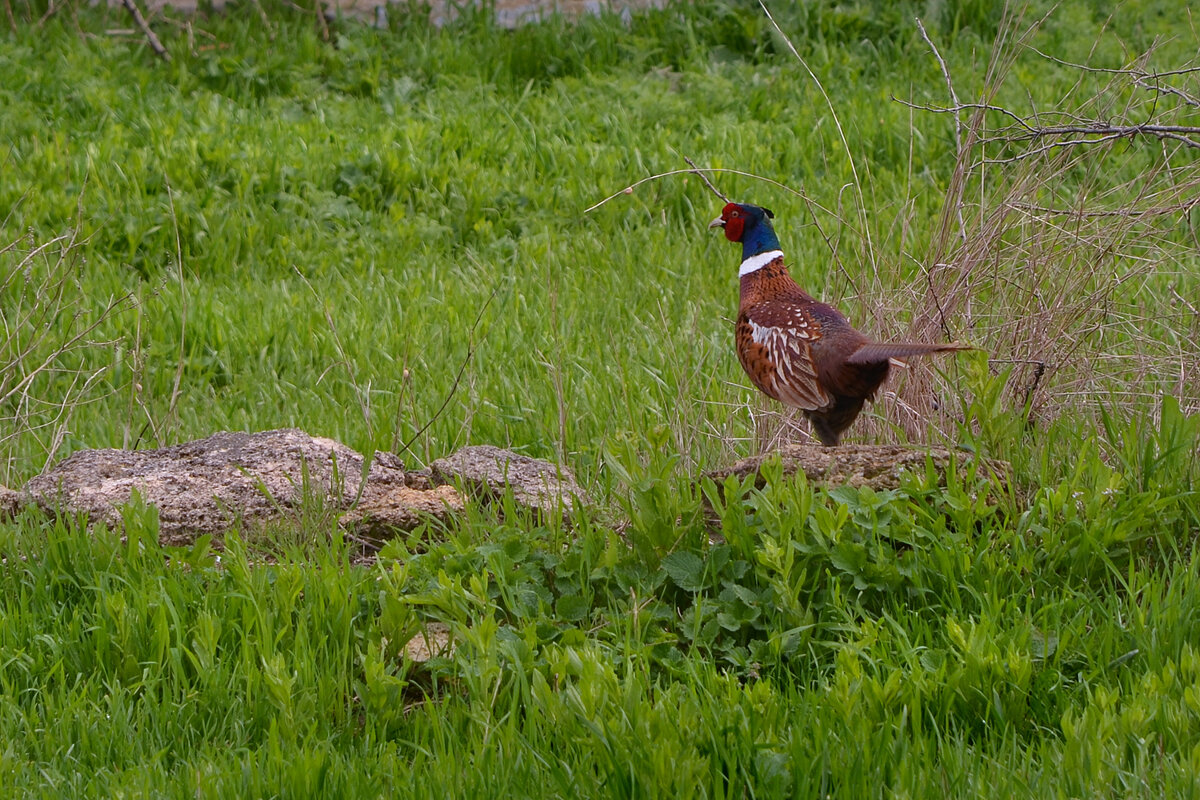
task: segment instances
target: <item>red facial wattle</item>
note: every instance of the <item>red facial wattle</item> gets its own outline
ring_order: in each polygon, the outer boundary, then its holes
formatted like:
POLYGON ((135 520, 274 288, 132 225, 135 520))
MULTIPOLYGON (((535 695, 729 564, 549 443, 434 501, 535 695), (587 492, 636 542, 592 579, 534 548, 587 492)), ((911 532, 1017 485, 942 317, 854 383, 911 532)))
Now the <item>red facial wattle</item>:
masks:
POLYGON ((745 219, 739 212, 736 216, 731 216, 727 217, 724 227, 724 234, 729 241, 736 242, 740 242, 743 236, 745 219))
POLYGON ((722 209, 722 218, 724 221, 724 232, 727 239, 733 242, 740 242, 743 238, 745 223, 744 212, 737 203, 729 203, 722 209))

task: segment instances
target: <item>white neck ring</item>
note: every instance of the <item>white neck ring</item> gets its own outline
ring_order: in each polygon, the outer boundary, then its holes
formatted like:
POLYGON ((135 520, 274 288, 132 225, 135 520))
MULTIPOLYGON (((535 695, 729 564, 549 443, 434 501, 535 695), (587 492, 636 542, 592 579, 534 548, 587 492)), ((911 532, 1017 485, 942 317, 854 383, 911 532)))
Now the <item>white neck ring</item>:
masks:
POLYGON ((782 250, 773 250, 755 255, 745 259, 741 264, 739 271, 739 277, 743 277, 760 269, 775 260, 783 256, 782 250))

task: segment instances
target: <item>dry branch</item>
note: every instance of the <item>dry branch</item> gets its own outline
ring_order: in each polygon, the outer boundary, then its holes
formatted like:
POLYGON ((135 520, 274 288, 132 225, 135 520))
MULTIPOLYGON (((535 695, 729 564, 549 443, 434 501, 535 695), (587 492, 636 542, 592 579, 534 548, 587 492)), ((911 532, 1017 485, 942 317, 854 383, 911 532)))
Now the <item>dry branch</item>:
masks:
POLYGON ((1042 154, 1052 149, 1079 145, 1096 144, 1139 135, 1178 141, 1190 147, 1200 149, 1200 141, 1189 137, 1200 136, 1200 126, 1172 125, 1145 123, 1126 125, 1115 125, 1098 121, 1087 124, 1063 125, 1043 125, 1034 117, 1021 117, 1009 109, 990 104, 962 103, 947 107, 916 104, 892 96, 893 100, 909 107, 933 113, 958 115, 965 110, 980 110, 997 112, 1014 120, 1015 125, 997 129, 992 135, 980 138, 983 144, 1015 144, 1059 136, 1079 135, 1085 137, 1049 143, 1039 148, 1005 159, 993 159, 991 163, 1009 163, 1042 154))
POLYGON ((692 168, 691 172, 699 177, 710 191, 720 199, 724 203, 729 203, 729 199, 727 195, 719 191, 713 183, 695 163, 690 157, 683 156, 684 161, 692 168))
POLYGON ((148 23, 134 0, 122 0, 123 4, 129 11, 138 27, 144 34, 148 43, 154 52, 165 61, 171 61, 170 54, 150 27, 148 23))

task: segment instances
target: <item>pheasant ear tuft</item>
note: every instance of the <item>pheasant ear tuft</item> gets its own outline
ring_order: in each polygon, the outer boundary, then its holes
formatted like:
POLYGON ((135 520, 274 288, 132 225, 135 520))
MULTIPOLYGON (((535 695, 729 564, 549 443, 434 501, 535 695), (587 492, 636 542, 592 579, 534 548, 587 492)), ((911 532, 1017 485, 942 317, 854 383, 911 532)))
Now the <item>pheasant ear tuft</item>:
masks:
POLYGON ((771 210, 764 207, 763 210, 768 219, 775 219, 775 214, 771 210))

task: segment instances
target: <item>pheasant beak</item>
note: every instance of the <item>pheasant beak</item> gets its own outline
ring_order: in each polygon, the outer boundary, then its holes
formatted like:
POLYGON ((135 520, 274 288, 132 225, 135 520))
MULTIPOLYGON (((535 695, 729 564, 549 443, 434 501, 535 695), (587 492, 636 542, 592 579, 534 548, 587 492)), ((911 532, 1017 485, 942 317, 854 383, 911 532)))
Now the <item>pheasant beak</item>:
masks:
POLYGON ((720 216, 710 222, 708 226, 709 229, 718 228, 724 228, 726 223, 725 219, 720 216))

